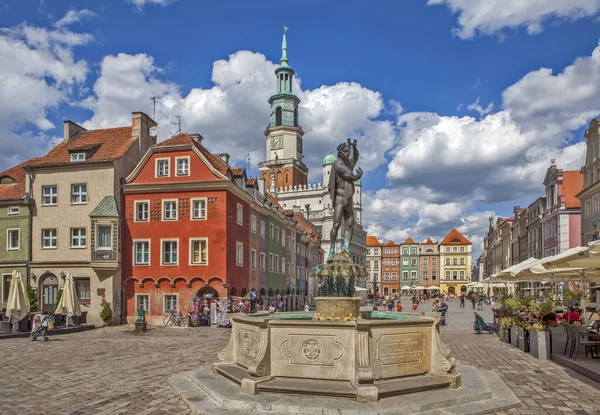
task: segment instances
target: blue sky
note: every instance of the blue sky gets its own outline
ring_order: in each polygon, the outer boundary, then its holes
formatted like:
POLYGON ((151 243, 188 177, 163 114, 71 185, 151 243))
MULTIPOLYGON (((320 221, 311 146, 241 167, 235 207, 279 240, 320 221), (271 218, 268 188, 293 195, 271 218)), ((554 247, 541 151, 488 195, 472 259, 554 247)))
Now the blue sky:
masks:
POLYGON ((358 137, 366 173, 363 225, 380 238, 402 240, 410 235, 414 239, 441 238, 455 226, 479 247, 489 215, 510 216, 514 205, 526 206, 542 194, 541 181, 551 158, 556 158, 560 168, 579 169, 584 158, 583 131, 600 110, 598 95, 600 75, 599 22, 600 0, 572 0, 562 5, 532 3, 522 7, 517 0, 490 0, 485 8, 478 0, 380 1, 306 1, 291 5, 262 1, 201 2, 189 0, 0 1, 0 98, 0 169, 45 152, 62 136, 62 120, 70 119, 95 129, 129 124, 131 111, 151 112, 150 96, 158 96, 157 118, 161 139, 168 138, 174 114, 182 115, 184 130, 204 134, 206 147, 214 151, 229 151, 240 165, 248 153, 253 166, 264 158, 264 127, 268 121, 268 98, 275 86, 272 71, 280 56, 282 25, 288 26, 289 57, 300 81, 297 89, 302 102, 300 123, 306 128, 305 151, 313 182, 318 182, 321 158, 347 136, 358 137))

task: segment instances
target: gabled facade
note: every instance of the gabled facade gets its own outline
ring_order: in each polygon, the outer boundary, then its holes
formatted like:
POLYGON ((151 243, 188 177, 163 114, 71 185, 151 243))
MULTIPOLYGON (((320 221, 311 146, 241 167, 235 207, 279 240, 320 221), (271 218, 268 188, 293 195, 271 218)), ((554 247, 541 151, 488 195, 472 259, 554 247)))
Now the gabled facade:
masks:
POLYGON ((374 296, 381 292, 381 262, 382 258, 381 249, 381 244, 375 236, 367 236, 366 241, 366 269, 368 274, 367 277, 367 288, 374 296))
POLYGON ((440 287, 441 293, 456 294, 467 291, 466 285, 469 281, 470 277, 472 261, 472 244, 457 229, 452 229, 440 244, 440 268, 441 274, 440 287))
POLYGON ((439 261, 439 248, 437 243, 428 238, 426 241, 420 244, 419 253, 419 272, 420 276, 418 284, 425 287, 435 286, 439 287, 440 266, 439 261))
POLYGON ((399 276, 400 274, 400 245, 397 244, 390 240, 382 246, 382 277, 383 275, 382 284, 382 290, 380 293, 385 296, 392 295, 398 295, 400 290, 399 276))
POLYGON ((586 142, 586 158, 584 166, 580 169, 583 177, 583 183, 582 190, 576 195, 582 208, 581 217, 581 245, 584 246, 590 241, 600 239, 600 119, 594 117, 584 135, 586 142))
POLYGON ((75 280, 82 311, 88 312, 87 322, 91 324, 102 324, 99 314, 103 300, 111 304, 114 323, 121 322, 123 304, 121 240, 122 181, 133 170, 144 153, 156 141, 149 133, 149 129, 157 124, 142 112, 132 113, 132 126, 89 131, 67 120, 64 126, 64 140, 46 155, 25 166, 28 176, 26 191, 31 195, 33 212, 30 278, 31 285, 36 288, 40 310, 53 312, 58 291, 62 286, 66 274, 71 273, 75 280))
POLYGON ((400 280, 401 287, 407 286, 411 287, 419 285, 419 253, 418 244, 413 241, 412 238, 408 237, 405 242, 400 245, 400 260, 401 264, 400 268, 401 282, 400 280))

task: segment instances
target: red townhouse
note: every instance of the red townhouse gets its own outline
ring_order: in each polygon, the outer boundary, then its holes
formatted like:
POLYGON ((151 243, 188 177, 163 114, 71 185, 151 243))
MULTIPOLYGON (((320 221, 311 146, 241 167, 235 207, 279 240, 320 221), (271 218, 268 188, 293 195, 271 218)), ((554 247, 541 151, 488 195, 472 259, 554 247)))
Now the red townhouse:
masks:
POLYGON ((254 287, 249 287, 250 263, 249 237, 250 217, 249 205, 257 200, 251 194, 256 188, 246 190, 245 170, 231 168, 228 164, 228 155, 215 156, 202 146, 200 135, 183 133, 152 146, 126 180, 123 188, 124 196, 123 265, 126 302, 126 315, 129 322, 135 321, 136 309, 145 308, 150 323, 158 323, 169 310, 184 312, 191 308, 192 297, 209 293, 216 297, 226 297, 232 292, 244 294, 254 287))

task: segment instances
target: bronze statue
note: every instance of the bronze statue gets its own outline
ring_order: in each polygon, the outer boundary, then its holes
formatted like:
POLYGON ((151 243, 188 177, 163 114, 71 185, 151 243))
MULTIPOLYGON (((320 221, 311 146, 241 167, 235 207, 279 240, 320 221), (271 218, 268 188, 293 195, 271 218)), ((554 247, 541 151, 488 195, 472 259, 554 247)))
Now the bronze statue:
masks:
POLYGON ((352 174, 359 157, 356 140, 352 143, 349 137, 346 143, 342 143, 337 147, 338 157, 332 166, 328 188, 334 209, 334 215, 333 224, 330 235, 331 241, 331 248, 327 259, 328 263, 336 251, 336 245, 338 232, 343 220, 345 221, 345 229, 342 230, 343 247, 343 251, 350 255, 350 243, 352 238, 354 225, 354 215, 353 196, 355 191, 354 182, 360 179, 363 174, 362 169, 356 168, 356 174, 352 174))

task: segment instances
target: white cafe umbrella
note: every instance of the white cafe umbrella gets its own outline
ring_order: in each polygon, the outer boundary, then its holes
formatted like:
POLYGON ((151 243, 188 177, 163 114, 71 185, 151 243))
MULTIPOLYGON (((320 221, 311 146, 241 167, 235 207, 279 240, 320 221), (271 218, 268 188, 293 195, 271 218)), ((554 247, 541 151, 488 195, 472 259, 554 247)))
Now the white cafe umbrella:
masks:
POLYGON ((431 290, 439 290, 439 287, 434 285, 433 285, 431 286, 430 286, 426 289, 431 290))
POLYGON ((21 273, 16 271, 13 271, 7 302, 6 310, 6 317, 12 317, 16 320, 19 321, 26 317, 30 310, 29 298, 28 297, 21 273))
POLYGON ((578 247, 572 248, 566 251, 550 257, 544 258, 542 261, 543 266, 547 269, 564 268, 600 268, 600 241, 589 242, 588 247, 578 247))
POLYGON ((410 290, 413 288, 409 286, 404 285, 406 286, 402 286, 401 289, 402 290, 410 290))
MULTIPOLYGON (((492 282, 496 282, 496 280, 500 280, 509 282, 513 281, 516 274, 521 271, 530 267, 535 264, 541 263, 541 260, 531 257, 517 264, 511 266, 493 275, 490 278, 492 282)), ((486 282, 486 280, 483 281, 486 282)))
POLYGON ((55 313, 63 313, 67 314, 67 327, 68 325, 68 317, 74 315, 80 316, 81 314, 80 303, 76 292, 74 279, 69 272, 66 277, 65 282, 60 300, 56 306, 55 313))
POLYGON ((427 289, 427 287, 421 286, 420 285, 414 288, 414 289, 418 290, 422 290, 427 289))

